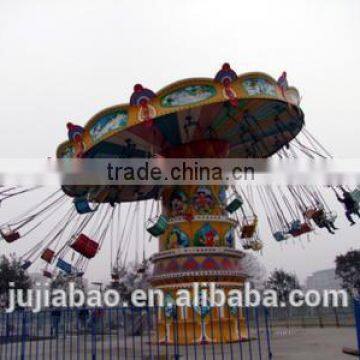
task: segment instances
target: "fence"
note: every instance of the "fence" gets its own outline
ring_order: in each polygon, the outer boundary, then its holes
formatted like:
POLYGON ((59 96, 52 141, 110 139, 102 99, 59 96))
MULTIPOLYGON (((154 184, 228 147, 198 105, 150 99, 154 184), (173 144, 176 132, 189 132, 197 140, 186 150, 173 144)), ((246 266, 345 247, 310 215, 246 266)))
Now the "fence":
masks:
MULTIPOLYGON (((247 339, 242 341, 220 342, 204 340, 196 343, 196 331, 187 331, 185 343, 176 341, 162 341, 159 337, 159 313, 165 312, 164 308, 151 308, 55 309, 34 313, 30 311, 18 311, 10 314, 0 313, 0 359, 10 360, 37 359, 55 360, 62 359, 88 359, 92 360, 117 359, 215 359, 265 360, 273 358, 271 346, 272 335, 277 333, 279 328, 334 327, 355 327, 355 318, 358 327, 358 333, 360 343, 360 304, 356 303, 355 317, 353 308, 285 308, 269 309, 259 308, 243 309, 241 316, 246 325, 247 339)), ((224 323, 214 318, 211 311, 203 321, 210 325, 210 333, 218 331, 223 334, 226 329, 215 329, 224 323)), ((186 329, 182 324, 182 319, 176 316, 171 318, 164 316, 166 329, 171 325, 179 331, 186 329)), ((240 314, 234 314, 239 318, 240 314)))
POLYGON ((344 307, 313 307, 304 306, 300 307, 281 308, 283 307, 269 309, 272 327, 296 327, 298 328, 317 327, 321 328, 326 327, 351 327, 355 326, 354 310, 352 306, 344 307))
MULTIPOLYGON (((223 342, 210 341, 204 338, 201 342, 195 342, 195 323, 194 332, 190 331, 186 334, 187 342, 169 341, 160 341, 159 336, 159 314, 164 308, 146 308, 66 309, 56 309, 35 313, 23 310, 8 314, 0 313, 0 358, 8 360, 19 359, 57 359, 89 359, 93 360, 112 359, 238 359, 246 360, 272 359, 268 312, 264 309, 244 309, 242 315, 235 314, 245 320, 248 339, 243 341, 223 342)), ((223 323, 212 318, 210 313, 210 318, 204 319, 212 332, 219 330, 223 334, 225 329, 214 329, 223 323)), ((163 317, 169 323, 164 325, 166 329, 170 325, 180 329, 187 329, 181 325, 182 319, 175 317, 171 318, 163 317)))

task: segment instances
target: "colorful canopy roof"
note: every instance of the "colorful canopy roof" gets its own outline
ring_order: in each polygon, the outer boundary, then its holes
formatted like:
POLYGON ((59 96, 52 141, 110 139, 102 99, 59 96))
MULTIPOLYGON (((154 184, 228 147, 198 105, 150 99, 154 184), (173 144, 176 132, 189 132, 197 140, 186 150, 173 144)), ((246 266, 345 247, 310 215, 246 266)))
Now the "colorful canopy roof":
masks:
MULTIPOLYGON (((59 158, 80 156, 87 158, 135 158, 150 157, 182 144, 205 139, 214 139, 226 141, 230 147, 229 157, 268 157, 275 153, 295 137, 303 126, 304 116, 299 106, 300 98, 298 91, 292 87, 288 87, 283 74, 280 83, 264 73, 248 73, 239 76, 225 63, 214 79, 197 78, 184 80, 174 83, 155 93, 139 84, 135 86, 129 104, 110 107, 95 115, 82 129, 76 126, 76 134, 71 133, 72 126, 68 126, 70 140, 60 145, 56 153, 59 158)), ((151 188, 141 192, 140 198, 148 198, 158 192, 151 188)), ((133 190, 128 187, 125 191, 129 195, 123 197, 125 202, 131 200, 133 190)), ((139 200, 139 189, 137 189, 137 200, 139 200)))

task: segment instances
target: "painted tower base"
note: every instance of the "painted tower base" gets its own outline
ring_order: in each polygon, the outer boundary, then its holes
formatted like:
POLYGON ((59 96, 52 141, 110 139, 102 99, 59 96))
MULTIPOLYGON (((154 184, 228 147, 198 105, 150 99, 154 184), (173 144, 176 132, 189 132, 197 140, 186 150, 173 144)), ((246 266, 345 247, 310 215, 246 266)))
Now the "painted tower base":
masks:
MULTIPOLYGON (((156 341, 162 344, 180 344, 178 345, 191 344, 223 343, 243 341, 248 340, 248 335, 245 320, 242 314, 241 308, 231 308, 227 306, 211 308, 205 307, 170 307, 168 303, 165 307, 159 309, 157 323, 158 332, 156 341)), ((168 287, 162 290, 168 294, 175 292, 177 288, 186 289, 186 284, 176 285, 172 288, 168 287)))
MULTIPOLYGON (((229 290, 234 289, 241 290, 246 278, 241 270, 244 253, 235 249, 223 248, 187 248, 160 252, 152 257, 154 265, 154 274, 151 280, 153 286, 162 290, 164 295, 164 307, 159 307, 156 320, 157 328, 157 338, 153 341, 165 344, 222 343, 248 340, 248 335, 246 323, 241 307, 231 307, 226 304, 222 307, 194 306, 194 298, 198 292, 197 302, 202 305, 201 285, 208 289, 210 283, 214 283, 217 289, 221 289, 227 298, 229 290), (183 288, 189 291, 192 306, 176 306, 176 300, 183 288), (196 289, 196 283, 200 289, 196 289)), ((207 295, 209 300, 209 289, 207 295)))
MULTIPOLYGON (((162 212, 159 220, 152 229, 153 233, 159 235, 159 252, 151 258, 154 268, 151 284, 153 287, 162 289, 165 296, 165 307, 159 310, 158 319, 158 325, 159 341, 165 343, 189 344, 194 343, 212 342, 216 343, 236 341, 247 339, 247 333, 244 319, 241 310, 225 306, 221 308, 200 307, 196 306, 176 308, 176 293, 178 289, 193 289, 193 283, 215 283, 217 288, 222 288, 226 292, 232 289, 241 289, 247 277, 243 264, 244 252, 235 249, 235 239, 234 230, 239 224, 230 215, 227 209, 226 187, 218 185, 183 185, 164 187, 161 195, 162 205, 162 212)), ((163 154, 164 158, 199 157, 208 158, 225 157, 228 152, 229 145, 223 141, 209 140, 204 140, 186 144, 173 148, 163 154)))

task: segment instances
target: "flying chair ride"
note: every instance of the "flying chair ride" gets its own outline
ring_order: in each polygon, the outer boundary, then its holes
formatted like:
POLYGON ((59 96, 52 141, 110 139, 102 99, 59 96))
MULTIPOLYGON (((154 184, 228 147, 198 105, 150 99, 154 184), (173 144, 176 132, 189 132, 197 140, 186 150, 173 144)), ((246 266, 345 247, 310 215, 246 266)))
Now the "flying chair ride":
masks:
MULTIPOLYGON (((111 107, 99 112, 83 127, 68 123, 69 140, 59 146, 57 153, 58 158, 76 157, 87 158, 146 158, 160 156, 167 158, 249 158, 267 158, 286 146, 302 129, 305 117, 299 106, 300 98, 297 89, 288 86, 285 72, 278 82, 265 73, 248 73, 239 76, 225 63, 214 79, 198 78, 183 80, 170 85, 156 93, 140 84, 135 85, 129 104, 111 107)), ((257 217, 254 211, 250 214, 244 214, 241 224, 229 216, 244 205, 242 197, 234 190, 232 199, 227 199, 224 186, 189 185, 185 186, 103 186, 99 192, 98 187, 67 186, 62 188, 66 194, 74 198, 74 204, 80 214, 92 211, 91 203, 107 203, 136 202, 152 198, 161 199, 162 211, 157 218, 149 220, 148 232, 159 239, 159 252, 152 257, 154 271, 151 280, 152 285, 164 289, 170 309, 178 288, 190 287, 193 282, 214 281, 226 290, 230 288, 240 288, 247 277, 246 269, 242 265, 243 251, 235 249, 235 228, 240 227, 240 236, 244 239, 252 239, 256 231, 257 217)), ((218 326, 211 325, 215 331, 210 335, 209 316, 203 316, 208 311, 193 308, 181 315, 184 321, 177 335, 180 341, 184 341, 185 332, 192 331, 192 317, 196 316, 203 319, 196 322, 196 341, 233 341, 247 338, 247 332, 243 319, 236 317, 231 308, 211 309, 214 321, 226 330, 221 334, 218 326)), ((88 258, 93 257, 98 249, 94 241, 81 234, 70 247, 88 258)), ((160 341, 174 342, 175 330, 173 325, 166 327, 165 314, 159 318, 160 341)), ((249 246, 259 250, 262 246, 260 241, 254 240, 249 246)))
MULTIPOLYGON (((122 269, 127 266, 130 249, 134 248, 138 274, 143 274, 147 269, 144 241, 142 262, 136 257, 146 236, 138 231, 145 224, 149 236, 158 241, 158 252, 150 257, 154 269, 150 278, 152 286, 163 289, 166 302, 164 312, 160 309, 157 323, 159 337, 157 341, 164 343, 186 343, 226 342, 248 339, 248 331, 241 309, 229 307, 213 308, 205 305, 179 309, 175 306, 175 294, 178 288, 191 288, 193 283, 214 282, 226 292, 234 288, 242 288, 245 280, 250 277, 245 258, 247 250, 261 251, 263 244, 259 234, 256 195, 264 211, 273 239, 280 244, 287 243, 287 239, 301 239, 322 229, 332 234, 338 229, 335 225, 336 213, 330 208, 319 186, 289 185, 285 187, 265 185, 252 187, 216 185, 96 185, 90 186, 64 184, 62 188, 49 195, 22 214, 0 225, 0 235, 9 244, 31 236, 51 219, 58 219, 45 232, 21 257, 23 270, 29 269, 38 259, 44 264, 43 275, 53 279, 58 273, 71 277, 82 277, 91 259, 97 256, 106 238, 111 244, 111 269, 113 282, 120 281, 122 269), (123 203, 127 203, 125 211, 119 208, 123 203)), ((98 113, 83 127, 71 123, 67 124, 69 140, 58 147, 57 154, 58 158, 193 158, 267 158, 275 154, 280 158, 295 158, 299 155, 327 158, 331 154, 304 128, 304 115, 300 107, 300 95, 296 88, 289 86, 284 72, 277 81, 266 74, 257 72, 238 75, 225 63, 213 79, 203 78, 186 79, 172 84, 156 93, 139 84, 135 85, 129 104, 112 106, 98 113)), ((345 214, 351 224, 355 223, 353 215, 360 217, 360 189, 351 190, 343 186, 330 187, 345 208, 345 214)), ((0 202, 35 189, 30 189, 0 185, 0 202)))

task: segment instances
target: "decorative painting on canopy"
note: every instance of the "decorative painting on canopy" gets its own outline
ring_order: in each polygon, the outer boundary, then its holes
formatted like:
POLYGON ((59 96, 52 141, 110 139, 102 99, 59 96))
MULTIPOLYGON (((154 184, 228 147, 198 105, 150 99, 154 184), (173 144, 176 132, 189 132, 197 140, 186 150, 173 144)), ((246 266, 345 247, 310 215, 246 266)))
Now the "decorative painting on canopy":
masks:
POLYGON ((208 85, 190 85, 183 88, 174 91, 169 94, 165 95, 161 100, 162 106, 167 107, 173 107, 186 105, 190 104, 194 104, 211 98, 216 95, 216 90, 214 86, 208 85))
POLYGON ((96 142, 102 138, 106 135, 116 130, 120 130, 127 126, 128 120, 128 116, 127 111, 123 110, 119 110, 112 113, 106 115, 97 120, 89 130, 93 142, 96 142))
POLYGON ((251 96, 261 95, 276 96, 276 89, 275 85, 270 83, 270 82, 265 79, 261 78, 252 78, 243 81, 243 86, 247 93, 251 96))

